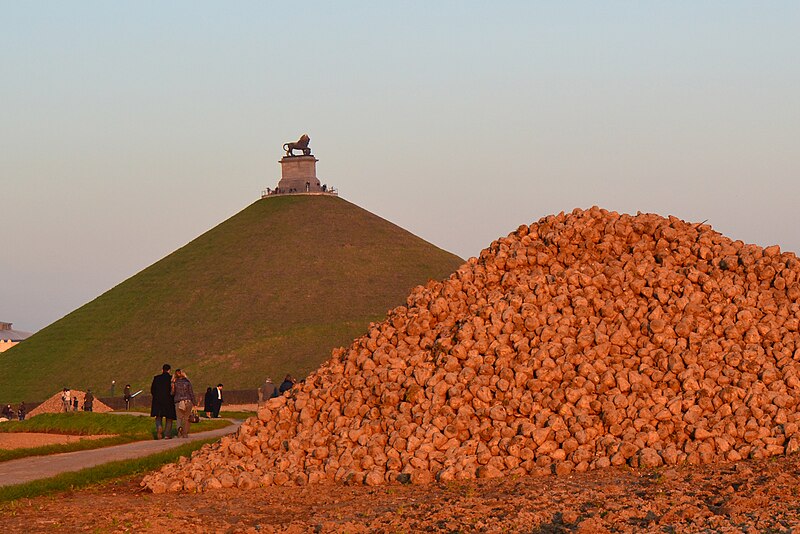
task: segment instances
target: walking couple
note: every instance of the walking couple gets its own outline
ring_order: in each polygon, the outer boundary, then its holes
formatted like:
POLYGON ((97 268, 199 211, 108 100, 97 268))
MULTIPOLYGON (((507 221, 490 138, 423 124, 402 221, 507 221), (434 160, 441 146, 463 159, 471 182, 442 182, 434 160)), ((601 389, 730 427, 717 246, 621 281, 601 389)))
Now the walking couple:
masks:
POLYGON ((152 403, 150 416, 155 417, 156 439, 171 439, 173 422, 177 419, 178 429, 178 437, 187 438, 191 422, 190 418, 192 414, 196 401, 192 386, 185 372, 180 369, 176 370, 174 376, 170 374, 171 366, 165 363, 162 367, 162 373, 154 377, 151 386, 152 403))

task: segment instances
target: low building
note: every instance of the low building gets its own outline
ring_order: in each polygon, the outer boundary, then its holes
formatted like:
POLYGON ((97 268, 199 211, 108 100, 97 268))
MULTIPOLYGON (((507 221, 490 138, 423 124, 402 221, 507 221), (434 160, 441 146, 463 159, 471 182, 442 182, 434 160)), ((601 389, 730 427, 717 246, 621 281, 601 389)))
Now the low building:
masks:
POLYGON ((9 349, 21 341, 31 336, 31 333, 12 329, 12 323, 0 322, 0 353, 1 353, 9 349))

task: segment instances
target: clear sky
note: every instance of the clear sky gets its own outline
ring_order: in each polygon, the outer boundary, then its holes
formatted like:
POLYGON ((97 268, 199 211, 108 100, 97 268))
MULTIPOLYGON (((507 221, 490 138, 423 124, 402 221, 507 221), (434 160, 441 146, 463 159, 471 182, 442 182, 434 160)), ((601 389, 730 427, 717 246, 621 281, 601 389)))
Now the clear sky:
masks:
POLYGON ((800 2, 429 2, 298 2, 100 1, 0 2, 0 319, 30 332, 46 326, 246 207, 279 181, 281 144, 309 133, 321 181, 338 188, 342 197, 466 259, 498 237, 549 214, 595 205, 627 213, 646 211, 708 223, 731 238, 800 252, 800 2))

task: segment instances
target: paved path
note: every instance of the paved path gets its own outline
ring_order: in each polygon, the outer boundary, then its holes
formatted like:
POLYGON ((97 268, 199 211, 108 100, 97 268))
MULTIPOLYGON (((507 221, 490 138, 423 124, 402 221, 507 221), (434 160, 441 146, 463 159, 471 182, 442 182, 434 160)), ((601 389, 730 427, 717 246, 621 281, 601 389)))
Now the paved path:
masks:
POLYGON ((219 429, 196 433, 184 439, 175 438, 168 440, 149 440, 102 448, 43 456, 36 456, 23 458, 0 463, 0 487, 14 485, 55 476, 61 473, 75 471, 115 461, 132 459, 146 456, 180 446, 189 442, 218 437, 235 432, 242 422, 234 420, 234 424, 219 429))

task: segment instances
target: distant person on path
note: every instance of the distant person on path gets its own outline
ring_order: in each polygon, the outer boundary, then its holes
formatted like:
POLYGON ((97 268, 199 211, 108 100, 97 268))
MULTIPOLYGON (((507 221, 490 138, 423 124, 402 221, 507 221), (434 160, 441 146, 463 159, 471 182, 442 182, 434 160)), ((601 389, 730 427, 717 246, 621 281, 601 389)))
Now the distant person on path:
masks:
POLYGON ((219 418, 219 415, 223 401, 223 393, 222 395, 223 384, 219 383, 213 391, 214 403, 213 402, 212 418, 219 418))
POLYGON ((289 390, 293 387, 295 383, 295 379, 291 375, 287 374, 284 380, 281 384, 279 388, 279 393, 282 394, 289 390))
POLYGON ((24 421, 26 416, 27 410, 24 402, 21 402, 18 409, 18 420, 20 421, 24 421))
POLYGON ((125 407, 126 411, 129 410, 130 406, 130 402, 132 397, 131 394, 131 388, 130 384, 126 384, 124 388, 123 395, 125 403, 125 407))
POLYGON ((269 401, 270 399, 278 396, 278 390, 277 386, 273 383, 270 377, 267 377, 262 385, 259 389, 258 393, 259 397, 259 406, 269 401))
POLYGON ((188 438, 189 430, 191 422, 190 418, 194 406, 197 402, 193 390, 192 385, 184 371, 177 369, 172 379, 172 389, 175 405, 175 410, 179 427, 179 437, 188 438))
MULTIPOLYGON (((155 418, 156 435, 156 439, 171 439, 173 422, 176 418, 175 406, 173 396, 171 391, 172 379, 170 372, 171 366, 165 363, 162 367, 162 373, 155 376, 152 381, 150 390, 152 398, 150 416, 155 418), (162 421, 166 418, 166 422, 162 421)), ((130 390, 130 386, 126 385, 126 394, 129 398, 130 390)))
POLYGON ((211 417, 214 401, 214 389, 209 386, 204 396, 204 412, 207 418, 211 417))
POLYGON ((84 398, 84 411, 91 412, 93 411, 93 405, 94 397, 90 389, 87 389, 87 391, 84 398))
POLYGON ((3 415, 3 416, 10 420, 13 419, 14 414, 12 406, 9 404, 4 408, 3 415))
POLYGON ((74 394, 72 396, 72 409, 73 413, 78 411, 79 403, 78 395, 74 394))
POLYGON ((68 413, 70 411, 71 405, 70 390, 65 387, 62 391, 61 399, 62 403, 62 406, 64 413, 68 413))

